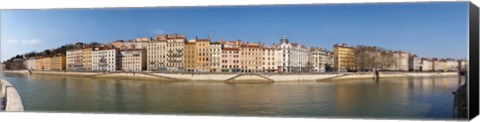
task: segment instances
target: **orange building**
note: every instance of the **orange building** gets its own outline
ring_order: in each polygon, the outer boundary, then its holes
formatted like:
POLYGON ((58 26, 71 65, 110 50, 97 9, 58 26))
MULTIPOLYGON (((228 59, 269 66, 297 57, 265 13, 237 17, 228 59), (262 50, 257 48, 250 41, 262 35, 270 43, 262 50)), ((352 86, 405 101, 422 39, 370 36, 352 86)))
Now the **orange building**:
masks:
POLYGON ((44 58, 40 58, 36 59, 35 66, 36 68, 34 69, 43 71, 46 70, 50 70, 51 68, 51 58, 49 57, 42 57, 44 58))
POLYGON ((196 38, 195 47, 195 69, 200 72, 209 72, 210 68, 210 47, 210 36, 206 39, 198 39, 198 37, 196 38))
POLYGON ((240 63, 241 71, 243 72, 252 73, 261 72, 263 66, 262 65, 263 49, 262 49, 260 44, 252 43, 249 43, 245 44, 241 44, 240 49, 240 63))
POLYGON ((51 61, 51 69, 49 70, 65 70, 66 68, 66 56, 64 55, 57 55, 53 57, 52 56, 50 63, 51 61))
POLYGON ((185 66, 187 71, 190 72, 195 71, 196 66, 195 68, 196 51, 195 47, 196 43, 195 45, 196 40, 189 40, 185 45, 185 66))

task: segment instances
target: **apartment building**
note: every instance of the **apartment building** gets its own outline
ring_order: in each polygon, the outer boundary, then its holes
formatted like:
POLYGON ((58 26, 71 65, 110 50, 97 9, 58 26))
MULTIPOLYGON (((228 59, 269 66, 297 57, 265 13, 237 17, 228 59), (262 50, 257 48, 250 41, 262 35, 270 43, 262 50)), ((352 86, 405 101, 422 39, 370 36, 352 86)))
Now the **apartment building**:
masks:
POLYGON ((165 54, 166 52, 166 62, 165 60, 166 65, 166 69, 169 71, 184 71, 185 69, 185 65, 184 54, 185 52, 184 47, 186 40, 186 39, 185 35, 181 34, 161 34, 156 36, 157 40, 166 41, 165 54))
POLYGON ((24 61, 25 68, 29 70, 35 70, 36 68, 35 64, 36 66, 36 59, 32 57, 24 61))
POLYGON ((118 50, 116 49, 109 48, 99 49, 97 48, 96 50, 92 51, 92 70, 97 71, 115 71, 120 70, 121 66, 121 56, 118 50))
POLYGON ((92 69, 92 57, 93 47, 89 46, 88 46, 84 48, 83 47, 81 55, 82 71, 91 71, 92 69))
POLYGON ((51 58, 49 57, 40 57, 42 58, 37 58, 35 62, 35 66, 36 68, 34 69, 38 70, 45 71, 51 70, 51 58))
POLYGON ((194 72, 196 67, 196 65, 195 63, 197 58, 196 57, 196 53, 197 55, 196 51, 197 51, 195 47, 196 40, 192 39, 194 40, 189 40, 185 45, 185 65, 187 72, 194 72))
POLYGON ((196 38, 195 49, 195 68, 197 72, 209 72, 210 68, 211 59, 210 39, 210 37, 209 37, 206 39, 198 39, 198 37, 196 38))
POLYGON ((222 55, 221 62, 222 72, 240 72, 240 47, 241 41, 239 40, 235 41, 226 41, 222 43, 223 47, 221 55, 222 55))
POLYGON ((324 48, 310 48, 310 52, 309 61, 308 67, 309 67, 311 72, 324 72, 326 71, 326 67, 329 66, 330 62, 330 56, 331 56, 329 51, 328 51, 324 48))
POLYGON ((124 50, 120 51, 121 57, 121 70, 124 71, 132 72, 133 71, 137 71, 137 72, 145 70, 147 68, 146 61, 146 51, 142 49, 126 49, 128 50, 124 50))
POLYGON ((334 47, 333 55, 334 59, 334 66, 337 71, 341 71, 356 70, 355 59, 355 49, 352 47, 350 47, 346 44, 335 44, 334 47))
POLYGON ((248 43, 242 44, 240 46, 240 62, 241 72, 250 73, 252 73, 261 72, 263 68, 262 62, 263 54, 263 50, 260 44, 256 43, 250 43, 246 42, 248 43))
POLYGON ((278 72, 279 69, 278 66, 280 63, 280 53, 279 49, 272 47, 263 47, 262 62, 262 72, 278 72))
POLYGON ((50 61, 51 65, 50 66, 50 70, 61 71, 66 70, 66 56, 62 54, 61 54, 51 57, 50 61))
POLYGON ((221 72, 222 66, 221 67, 222 53, 222 42, 221 40, 217 42, 214 42, 210 43, 210 71, 213 72, 221 72))
POLYGON ((147 48, 146 46, 147 54, 147 70, 152 71, 162 71, 166 70, 166 44, 166 36, 165 38, 161 37, 157 37, 156 39, 149 42, 147 48))

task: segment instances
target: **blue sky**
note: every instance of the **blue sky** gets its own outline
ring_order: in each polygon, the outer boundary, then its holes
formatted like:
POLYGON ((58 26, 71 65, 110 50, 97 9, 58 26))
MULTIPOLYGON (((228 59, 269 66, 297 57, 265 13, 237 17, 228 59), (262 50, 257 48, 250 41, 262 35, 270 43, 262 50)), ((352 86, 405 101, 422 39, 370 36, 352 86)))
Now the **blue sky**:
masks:
POLYGON ((139 37, 152 37, 160 33, 177 33, 186 34, 187 38, 191 39, 196 37, 205 38, 209 35, 215 40, 222 37, 225 41, 239 39, 252 42, 263 42, 268 45, 279 42, 281 36, 286 35, 290 40, 308 46, 323 47, 331 50, 334 43, 347 43, 351 45, 372 45, 394 50, 404 50, 423 57, 466 58, 468 50, 468 2, 446 2, 444 3, 358 4, 337 4, 270 6, 245 6, 201 7, 145 8, 71 9, 39 10, 1 10, 1 19, 2 61, 15 55, 35 51, 42 51, 46 49, 55 48, 68 43, 97 41, 103 43, 108 43, 120 39, 133 39, 139 37))

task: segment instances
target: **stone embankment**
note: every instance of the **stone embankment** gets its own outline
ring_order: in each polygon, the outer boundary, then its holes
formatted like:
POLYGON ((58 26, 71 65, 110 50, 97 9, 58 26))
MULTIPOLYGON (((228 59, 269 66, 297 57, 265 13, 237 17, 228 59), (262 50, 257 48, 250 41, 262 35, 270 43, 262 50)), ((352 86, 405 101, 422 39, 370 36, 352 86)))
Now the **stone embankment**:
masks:
POLYGON ((0 90, 1 88, 0 95, 0 103, 1 101, 0 107, 0 111, 24 111, 23 104, 21 98, 19 94, 12 84, 5 80, 1 80, 0 83, 1 85, 0 90))
MULTIPOLYGON (((147 79, 151 80, 172 81, 202 81, 236 83, 248 83, 265 82, 269 83, 274 82, 302 81, 329 81, 349 79, 374 79, 374 72, 362 73, 257 73, 253 74, 233 73, 163 73, 141 72, 82 72, 60 71, 36 71, 18 70, 16 71, 3 71, 6 72, 10 72, 28 74, 40 74, 82 76, 97 78, 110 78, 133 79, 147 79)), ((454 76, 459 74, 456 72, 380 72, 380 78, 403 77, 423 77, 446 76, 454 76)))

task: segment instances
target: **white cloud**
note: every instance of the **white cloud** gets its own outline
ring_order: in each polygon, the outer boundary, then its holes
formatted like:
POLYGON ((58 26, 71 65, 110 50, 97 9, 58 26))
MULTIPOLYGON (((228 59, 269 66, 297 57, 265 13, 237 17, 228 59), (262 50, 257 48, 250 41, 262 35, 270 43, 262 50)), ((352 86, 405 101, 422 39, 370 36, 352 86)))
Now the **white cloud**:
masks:
POLYGON ((6 43, 13 44, 28 45, 33 45, 40 44, 41 42, 41 40, 37 39, 21 40, 11 39, 6 41, 8 42, 6 43))

